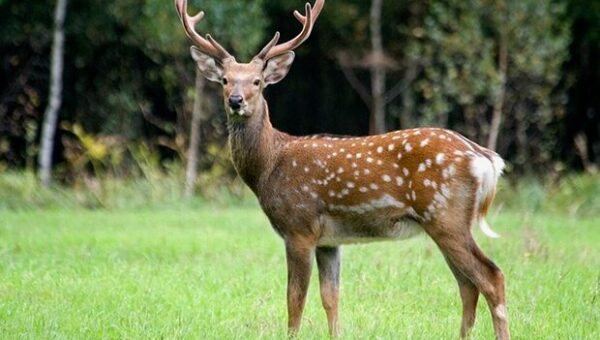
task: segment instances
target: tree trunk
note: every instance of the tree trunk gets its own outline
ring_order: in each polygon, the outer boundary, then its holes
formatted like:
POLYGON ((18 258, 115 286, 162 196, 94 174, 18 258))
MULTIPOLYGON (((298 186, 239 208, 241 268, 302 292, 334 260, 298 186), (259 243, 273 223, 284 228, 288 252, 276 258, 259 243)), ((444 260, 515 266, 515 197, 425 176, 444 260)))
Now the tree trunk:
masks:
POLYGON ((185 194, 186 197, 191 197, 194 193, 194 188, 198 170, 198 154, 200 143, 200 129, 201 123, 205 115, 203 113, 204 109, 203 100, 203 90, 205 81, 199 70, 196 71, 195 90, 195 96, 193 106, 190 134, 190 140, 188 152, 186 173, 185 194))
POLYGON ((54 143, 58 114, 62 101, 62 82, 64 58, 64 22, 66 14, 67 0, 58 0, 56 5, 55 14, 55 25, 53 37, 53 41, 51 61, 51 68, 49 98, 49 102, 44 115, 43 129, 41 136, 41 145, 38 159, 39 165, 39 175, 42 186, 49 186, 51 179, 52 155, 53 155, 54 143))
POLYGON ((498 69, 500 78, 500 82, 497 95, 494 102, 492 119, 490 125, 490 131, 487 146, 490 150, 495 150, 497 146, 497 142, 502 118, 502 114, 505 98, 507 78, 508 57, 507 44, 507 40, 505 32, 501 31, 500 33, 498 49, 498 69))
POLYGON ((372 54, 374 63, 371 67, 371 85, 372 99, 370 123, 370 134, 378 134, 386 132, 385 121, 385 94, 386 72, 384 62, 384 53, 382 40, 381 27, 382 0, 372 0, 370 15, 370 26, 371 36, 372 54))

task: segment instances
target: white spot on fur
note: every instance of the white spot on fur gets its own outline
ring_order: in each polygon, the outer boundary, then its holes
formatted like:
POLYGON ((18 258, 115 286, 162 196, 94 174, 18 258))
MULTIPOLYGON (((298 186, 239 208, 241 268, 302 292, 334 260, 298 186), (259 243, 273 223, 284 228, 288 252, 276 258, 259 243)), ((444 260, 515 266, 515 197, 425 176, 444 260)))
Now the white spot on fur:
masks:
POLYGON ((402 177, 398 176, 396 178, 396 185, 398 186, 402 186, 404 182, 404 179, 402 177))
POLYGON ((384 194, 380 199, 374 200, 370 202, 371 206, 375 207, 376 208, 386 208, 390 207, 403 208, 405 207, 404 203, 398 201, 394 198, 388 194, 384 194))
POLYGON ((382 176, 382 180, 386 182, 390 182, 391 181, 391 177, 389 175, 385 174, 383 175, 382 176))
POLYGON ((456 169, 454 165, 450 165, 442 171, 442 177, 445 179, 447 179, 454 175, 456 173, 456 169))
POLYGON ((428 144, 430 140, 431 139, 427 138, 423 140, 422 140, 420 144, 421 147, 423 147, 427 145, 428 145, 428 144))
POLYGON ((369 190, 365 187, 361 187, 360 186, 359 191, 364 193, 368 191, 369 190))
POLYGON ((364 169, 363 172, 365 175, 369 175, 370 174, 370 170, 368 169, 364 169))
POLYGON ((410 174, 409 170, 407 168, 403 168, 403 173, 405 176, 409 176, 410 174))
POLYGON ((307 173, 311 170, 307 167, 304 167, 304 171, 307 173))
POLYGON ((405 150, 408 152, 410 152, 412 149, 412 147, 410 143, 407 143, 405 146, 405 150))
POLYGON ((382 165, 383 163, 383 161, 381 160, 377 160, 376 164, 378 165, 382 165))
POLYGON ((436 156, 436 164, 440 165, 444 163, 445 159, 445 154, 443 153, 438 153, 436 156))
POLYGON ((361 153, 357 153, 356 156, 357 159, 359 159, 363 156, 362 155, 361 153))
POLYGON ((372 163, 373 161, 374 160, 370 157, 369 157, 365 160, 369 163, 372 163))
POLYGON ((297 161, 295 160, 292 161, 292 166, 295 167, 297 167, 297 161))
POLYGON ((384 147, 380 146, 377 148, 377 151, 378 153, 382 153, 383 152, 383 148, 384 147))
POLYGON ((395 147, 395 145, 393 144, 389 144, 388 147, 388 151, 393 151, 395 147))
POLYGON ((355 183, 353 182, 347 182, 347 184, 346 184, 348 188, 353 188, 355 187, 355 183))
POLYGON ((423 172, 426 170, 426 166, 425 163, 420 163, 418 167, 418 172, 423 172))
POLYGON ((373 183, 372 182, 369 186, 372 190, 376 190, 380 188, 379 187, 377 184, 373 183))

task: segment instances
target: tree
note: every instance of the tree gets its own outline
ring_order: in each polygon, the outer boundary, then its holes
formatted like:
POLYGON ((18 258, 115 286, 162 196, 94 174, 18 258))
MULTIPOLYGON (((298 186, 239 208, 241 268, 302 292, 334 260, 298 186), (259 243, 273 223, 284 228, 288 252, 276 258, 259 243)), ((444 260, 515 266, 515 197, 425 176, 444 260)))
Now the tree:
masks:
POLYGON ((568 31, 558 18, 564 15, 564 4, 550 0, 491 0, 485 1, 465 0, 451 0, 431 3, 421 29, 414 31, 414 38, 408 45, 408 54, 421 56, 424 67, 413 88, 420 125, 450 126, 493 148, 497 147, 502 154, 510 150, 517 151, 519 164, 547 163, 553 142, 551 126, 556 119, 552 100, 561 96, 558 86, 561 79, 561 68, 567 56, 566 47, 569 41, 568 31))
POLYGON ((382 14, 383 0, 372 0, 369 15, 370 51, 367 55, 360 59, 356 58, 352 52, 339 52, 337 55, 338 62, 347 80, 357 92, 370 109, 369 130, 369 134, 380 134, 386 132, 386 105, 401 93, 397 93, 393 94, 386 92, 386 85, 387 73, 391 70, 397 69, 398 65, 385 51, 383 44, 382 29, 382 14), (369 70, 370 76, 370 89, 368 90, 359 79, 354 72, 353 68, 364 68, 369 70))
POLYGON ((54 140, 59 110, 62 102, 62 83, 64 59, 64 23, 66 14, 67 0, 58 0, 56 6, 54 18, 54 28, 51 64, 51 83, 49 93, 49 102, 44 117, 43 129, 41 136, 41 144, 39 156, 39 176, 42 185, 48 186, 51 179, 52 158, 54 146, 54 140))

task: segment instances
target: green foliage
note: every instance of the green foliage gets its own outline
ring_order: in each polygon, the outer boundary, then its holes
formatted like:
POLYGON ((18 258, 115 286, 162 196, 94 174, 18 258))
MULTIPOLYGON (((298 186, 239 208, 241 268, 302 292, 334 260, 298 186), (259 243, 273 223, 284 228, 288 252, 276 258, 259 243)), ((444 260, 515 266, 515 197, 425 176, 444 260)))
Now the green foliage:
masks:
MULTIPOLYGON (((413 28, 407 54, 412 59, 418 59, 423 66, 423 74, 415 84, 414 91, 421 101, 418 107, 420 124, 447 126, 453 121, 465 121, 467 128, 460 129, 472 133, 471 137, 482 140, 486 135, 487 116, 490 112, 497 97, 501 80, 498 58, 502 35, 505 37, 508 58, 507 91, 503 113, 505 122, 504 130, 521 130, 542 135, 556 119, 552 106, 553 93, 561 79, 562 66, 567 58, 570 39, 567 22, 555 20, 565 15, 565 6, 564 2, 531 0, 521 1, 457 1, 432 2, 422 26, 413 28), (472 130, 484 128, 478 134, 472 130), (475 121, 484 126, 476 127, 475 121)), ((543 137, 534 135, 529 142, 538 145, 547 141, 543 137)), ((521 157, 533 158, 538 150, 526 150, 521 157)), ((504 149, 511 141, 504 135, 504 149)), ((554 145, 545 145, 540 149, 549 150, 554 145)))
POLYGON ((511 184, 501 180, 495 205, 499 207, 505 207, 512 210, 519 210, 533 214, 545 211, 562 214, 574 218, 583 217, 598 218, 600 210, 600 179, 599 175, 576 176, 570 175, 559 180, 526 178, 511 184))
POLYGON ((415 58, 419 58, 424 66, 423 77, 416 82, 416 90, 423 100, 419 108, 421 125, 447 126, 450 120, 449 115, 453 113, 481 111, 480 107, 492 105, 492 97, 498 82, 498 76, 495 68, 493 40, 486 36, 482 26, 482 6, 479 1, 457 1, 432 2, 428 16, 424 19, 423 27, 413 28, 411 32, 414 38, 408 48, 408 54, 415 58))
MULTIPOLYGON (((573 137, 585 129, 592 161, 598 159, 596 119, 587 117, 598 109, 593 97, 598 75, 594 61, 600 44, 598 2, 589 0, 505 0, 391 1, 385 0, 382 20, 385 49, 399 67, 388 74, 388 89, 397 84, 403 91, 390 105, 389 128, 397 126, 393 119, 401 115, 402 127, 437 125, 454 128, 481 143, 486 140, 494 101, 499 97, 501 81, 498 60, 500 36, 506 37, 509 60, 502 126, 498 148, 501 154, 513 161, 518 171, 541 171, 558 159, 567 159, 572 166, 578 158, 572 148, 573 137), (567 97, 566 88, 577 82, 567 97)), ((172 1, 158 0, 69 1, 66 23, 65 88, 60 120, 69 124, 79 124, 91 135, 115 135, 127 141, 176 146, 161 155, 161 160, 171 160, 173 151, 179 156, 187 136, 193 93, 194 67, 189 54, 190 41, 183 32, 172 1)), ((298 49, 298 58, 285 83, 267 91, 276 127, 297 134, 320 132, 359 134, 366 132, 367 108, 348 86, 333 57, 338 50, 351 50, 362 56, 369 47, 369 0, 327 1, 309 42, 298 49)), ((0 83, 0 160, 10 168, 34 168, 38 131, 47 97, 53 2, 0 1, 0 76, 5 82, 0 83)), ((197 27, 199 32, 210 33, 233 52, 240 61, 247 61, 277 29, 285 40, 294 36, 300 27, 292 15, 293 10, 303 10, 304 1, 190 0, 190 14, 204 9, 207 17, 197 27)), ((202 150, 210 144, 223 145, 223 117, 205 124, 202 150)), ((212 105, 210 113, 221 113, 220 94, 211 87, 205 94, 212 105)), ((202 161, 204 169, 209 169, 210 153, 202 161)), ((364 73, 358 77, 367 84, 369 75, 364 73)))
MULTIPOLYGON (((286 337, 285 285, 286 281, 284 246, 258 209, 205 207, 200 209, 181 208, 100 212, 78 210, 3 212, 0 221, 0 327, 5 338, 74 338, 281 339, 286 337)), ((475 229, 475 234, 485 252, 503 269, 507 281, 508 315, 513 336, 531 339, 597 339, 600 332, 598 269, 600 265, 600 236, 596 219, 575 219, 547 211, 530 214, 506 210, 489 221, 504 236, 496 241, 485 238, 475 229)), ((434 243, 423 236, 406 241, 344 247, 340 312, 342 335, 345 339, 365 338, 456 339, 460 325, 460 300, 454 278, 434 243)), ((319 300, 318 274, 314 270, 299 339, 327 339, 326 318, 319 300)), ((473 339, 493 339, 492 322, 484 299, 480 299, 473 339)))
MULTIPOLYGON (((214 206, 256 206, 256 200, 242 182, 238 179, 226 182, 221 177, 214 183, 200 181, 207 184, 200 187, 200 195, 191 199, 184 199, 184 186, 183 181, 185 170, 174 164, 159 167, 152 165, 138 163, 140 176, 120 177, 105 175, 99 177, 83 176, 71 185, 58 185, 48 188, 40 188, 38 178, 32 173, 28 172, 20 173, 0 171, 0 212, 13 211, 32 211, 42 209, 101 209, 105 210, 138 209, 149 209, 179 207, 197 208, 210 204, 214 206)), ((139 151, 137 162, 154 162, 151 160, 144 160, 143 151, 139 151)))

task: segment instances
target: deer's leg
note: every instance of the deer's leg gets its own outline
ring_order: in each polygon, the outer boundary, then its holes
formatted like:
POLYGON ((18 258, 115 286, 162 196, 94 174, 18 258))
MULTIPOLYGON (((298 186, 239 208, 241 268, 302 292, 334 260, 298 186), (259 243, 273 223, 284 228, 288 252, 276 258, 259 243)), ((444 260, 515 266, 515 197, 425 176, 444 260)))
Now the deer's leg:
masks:
POLYGON ((294 336, 299 330, 306 297, 310 279, 311 269, 311 262, 314 246, 310 243, 304 240, 286 240, 286 253, 288 272, 287 301, 288 313, 288 332, 290 336, 294 336))
MULTIPOLYGON (((490 308, 494 325, 495 332, 497 339, 504 340, 510 339, 506 309, 504 281, 504 276, 500 269, 481 251, 473 239, 469 231, 464 232, 458 231, 451 232, 452 228, 445 231, 440 231, 444 229, 438 229, 437 232, 430 234, 448 260, 464 277, 469 279, 473 286, 484 295, 490 308)), ((473 292, 466 289, 467 297, 472 297, 473 292)), ((461 288, 461 296, 463 293, 464 288, 461 288)))
POLYGON ((316 249, 316 257, 319 275, 321 300, 327 315, 330 336, 335 337, 339 336, 338 313, 339 287, 340 269, 340 247, 320 247, 316 249))
POLYGON ((467 338, 475 322, 477 304, 479 296, 479 291, 473 283, 445 256, 447 262, 457 281, 462 302, 462 321, 460 333, 461 339, 467 338))

